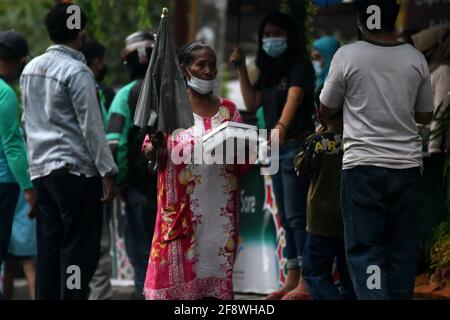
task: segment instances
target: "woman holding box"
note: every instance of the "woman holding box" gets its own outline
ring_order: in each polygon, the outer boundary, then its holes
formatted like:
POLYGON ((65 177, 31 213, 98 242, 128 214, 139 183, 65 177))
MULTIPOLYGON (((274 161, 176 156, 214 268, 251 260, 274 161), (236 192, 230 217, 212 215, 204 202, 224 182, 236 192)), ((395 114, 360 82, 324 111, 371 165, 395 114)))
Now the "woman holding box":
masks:
MULTIPOLYGON (((248 166, 244 165, 204 164, 177 163, 171 156, 174 149, 187 152, 198 143, 202 143, 203 136, 227 121, 242 122, 242 118, 235 105, 231 101, 217 97, 212 93, 217 86, 216 54, 210 46, 196 42, 185 47, 179 56, 181 68, 187 81, 189 97, 195 121, 194 126, 177 134, 167 136, 164 155, 159 158, 160 167, 158 175, 158 213, 147 273, 144 292, 147 300, 167 300, 233 299, 232 276, 238 241, 238 212, 237 175, 247 170, 248 166)), ((154 160, 156 156, 154 141, 147 137, 143 149, 148 159, 154 160)))

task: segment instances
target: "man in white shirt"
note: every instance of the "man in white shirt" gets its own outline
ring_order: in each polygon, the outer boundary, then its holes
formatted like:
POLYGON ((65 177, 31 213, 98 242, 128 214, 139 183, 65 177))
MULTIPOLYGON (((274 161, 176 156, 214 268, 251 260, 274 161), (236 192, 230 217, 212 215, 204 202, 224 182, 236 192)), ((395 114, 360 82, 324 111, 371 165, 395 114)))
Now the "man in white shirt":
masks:
POLYGON ((411 45, 398 42, 394 33, 399 7, 395 0, 362 0, 357 2, 359 27, 364 36, 364 40, 342 47, 334 57, 328 78, 320 97, 321 103, 320 113, 324 117, 330 117, 342 107, 344 114, 344 155, 341 188, 341 195, 348 266, 358 299, 412 299, 419 242, 419 230, 422 159, 422 146, 416 123, 426 124, 431 121, 433 109, 433 99, 428 66, 425 57, 411 45), (379 12, 380 28, 370 30, 374 17, 379 12))

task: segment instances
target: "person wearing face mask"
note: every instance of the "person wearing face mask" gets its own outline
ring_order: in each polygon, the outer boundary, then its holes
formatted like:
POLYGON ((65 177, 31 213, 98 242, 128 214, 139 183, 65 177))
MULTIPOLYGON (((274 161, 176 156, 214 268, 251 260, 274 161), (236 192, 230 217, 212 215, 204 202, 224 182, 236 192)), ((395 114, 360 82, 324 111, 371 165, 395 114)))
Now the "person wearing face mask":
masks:
POLYGON ((77 6, 73 4, 60 3, 55 5, 46 15, 45 24, 49 36, 53 43, 44 54, 35 58, 25 67, 20 81, 25 129, 27 134, 28 156, 30 163, 30 175, 37 192, 37 244, 38 252, 37 261, 36 300, 83 300, 88 298, 89 284, 98 263, 103 221, 103 203, 111 202, 114 197, 114 180, 118 171, 106 140, 101 110, 98 100, 94 75, 87 65, 82 50, 86 37, 87 16, 79 6, 80 20, 79 28, 69 28, 72 17, 68 6, 77 6), (71 279, 78 274, 79 276, 75 288, 71 286, 71 279))
MULTIPOLYGON (((28 55, 28 45, 23 36, 14 31, 7 31, 5 32, 0 32, 0 269, 7 256, 13 223, 14 212, 19 198, 20 190, 24 191, 26 199, 32 208, 35 204, 35 192, 28 173, 28 164, 26 152, 26 148, 20 126, 19 107, 18 99, 12 85, 19 77, 24 66, 28 55)), ((3 299, 0 291, 0 300, 3 299)))
MULTIPOLYGON (((90 283, 90 289, 89 300, 110 300, 112 297, 112 288, 110 280, 112 276, 112 258, 110 253, 111 247, 111 234, 109 226, 113 207, 111 203, 104 206, 104 212, 100 253, 99 261, 94 275, 90 283)), ((106 50, 104 46, 93 38, 87 38, 82 50, 83 54, 86 58, 86 62, 93 74, 96 80, 96 84, 98 100, 103 118, 103 122, 105 129, 108 127, 108 111, 114 97, 115 93, 113 89, 102 84, 102 82, 106 75, 108 68, 106 61, 106 50)))
POLYGON ((114 90, 111 88, 102 84, 108 70, 108 66, 106 63, 106 50, 104 46, 96 40, 88 37, 83 47, 82 51, 86 59, 86 62, 89 67, 94 75, 97 83, 97 91, 103 117, 104 127, 107 128, 108 124, 107 120, 108 118, 108 111, 111 104, 114 98, 115 94, 114 90))
POLYGON ((315 86, 316 90, 320 89, 323 85, 328 75, 332 59, 337 50, 341 47, 340 42, 335 38, 331 36, 324 36, 317 40, 313 43, 312 62, 315 70, 316 80, 315 86))
MULTIPOLYGON (((214 91, 218 86, 217 79, 216 54, 209 45, 195 42, 184 47, 181 51, 179 57, 180 66, 186 80, 189 99, 194 117, 194 126, 173 135, 169 135, 165 144, 166 152, 159 158, 158 187, 158 213, 145 284, 145 295, 147 300, 166 300, 233 299, 233 286, 232 275, 238 241, 238 196, 237 177, 249 170, 249 165, 193 163, 176 163, 171 155, 178 150, 185 152, 192 151, 207 133, 228 121, 242 122, 241 116, 234 102, 215 96, 214 91)), ((154 160, 156 156, 154 145, 147 136, 143 148, 148 160, 154 160)))
POLYGON ((134 269, 135 295, 137 299, 143 299, 143 288, 156 216, 156 176, 149 173, 147 166, 147 162, 141 152, 142 139, 138 127, 134 126, 133 121, 139 95, 155 43, 155 34, 148 31, 139 31, 128 36, 125 41, 125 48, 121 51, 121 56, 127 68, 131 81, 117 92, 109 111, 109 121, 107 133, 107 140, 119 168, 117 183, 118 194, 125 204, 125 243, 127 254, 134 269))
POLYGON ((306 53, 305 44, 299 43, 298 27, 290 16, 280 13, 274 13, 264 18, 259 28, 259 42, 256 63, 261 72, 256 84, 252 85, 249 80, 244 54, 241 49, 236 47, 229 60, 235 67, 238 75, 245 104, 249 111, 255 111, 259 106, 263 105, 266 127, 271 130, 271 141, 277 141, 281 145, 279 154, 280 166, 279 172, 273 176, 273 186, 279 213, 286 235, 287 280, 280 290, 269 295, 266 299, 287 299, 297 300, 310 298, 308 292, 306 284, 301 275, 302 258, 305 243, 306 229, 306 201, 309 184, 308 178, 297 176, 293 165, 293 159, 306 137, 313 133, 315 128, 313 119, 314 105, 314 84, 315 80, 314 69, 306 53))

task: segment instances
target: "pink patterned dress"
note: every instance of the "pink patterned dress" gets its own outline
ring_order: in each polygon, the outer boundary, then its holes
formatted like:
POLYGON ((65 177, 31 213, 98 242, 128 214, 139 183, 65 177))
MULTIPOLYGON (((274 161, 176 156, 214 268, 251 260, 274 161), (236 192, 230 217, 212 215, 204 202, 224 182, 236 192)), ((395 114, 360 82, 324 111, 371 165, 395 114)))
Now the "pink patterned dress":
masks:
POLYGON ((211 130, 228 121, 243 122, 235 105, 229 100, 221 99, 221 105, 216 115, 210 118, 204 118, 194 114, 195 122, 194 126, 175 136, 168 136, 167 141, 167 152, 158 175, 158 212, 144 289, 146 300, 195 300, 204 298, 233 299, 232 275, 238 241, 238 199, 237 176, 249 170, 249 165, 175 164, 170 158, 171 151, 189 144, 201 143, 201 138, 211 130))

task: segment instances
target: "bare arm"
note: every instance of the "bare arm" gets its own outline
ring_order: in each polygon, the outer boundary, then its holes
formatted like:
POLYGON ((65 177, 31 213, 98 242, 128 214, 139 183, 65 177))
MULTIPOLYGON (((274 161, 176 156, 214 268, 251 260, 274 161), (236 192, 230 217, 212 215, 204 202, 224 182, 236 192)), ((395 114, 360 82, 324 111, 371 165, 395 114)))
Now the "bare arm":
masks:
POLYGON ((303 89, 299 87, 291 87, 288 91, 288 97, 281 116, 278 122, 282 124, 288 128, 294 116, 302 102, 304 98, 305 93, 303 89))
POLYGON ((319 111, 321 117, 325 119, 332 117, 335 114, 341 109, 339 108, 332 108, 328 107, 322 103, 321 103, 319 111))
POLYGON ((230 58, 230 62, 235 66, 239 78, 241 90, 243 96, 244 102, 248 111, 255 112, 261 104, 261 93, 253 88, 249 78, 248 71, 245 64, 245 56, 240 48, 235 48, 230 58))

